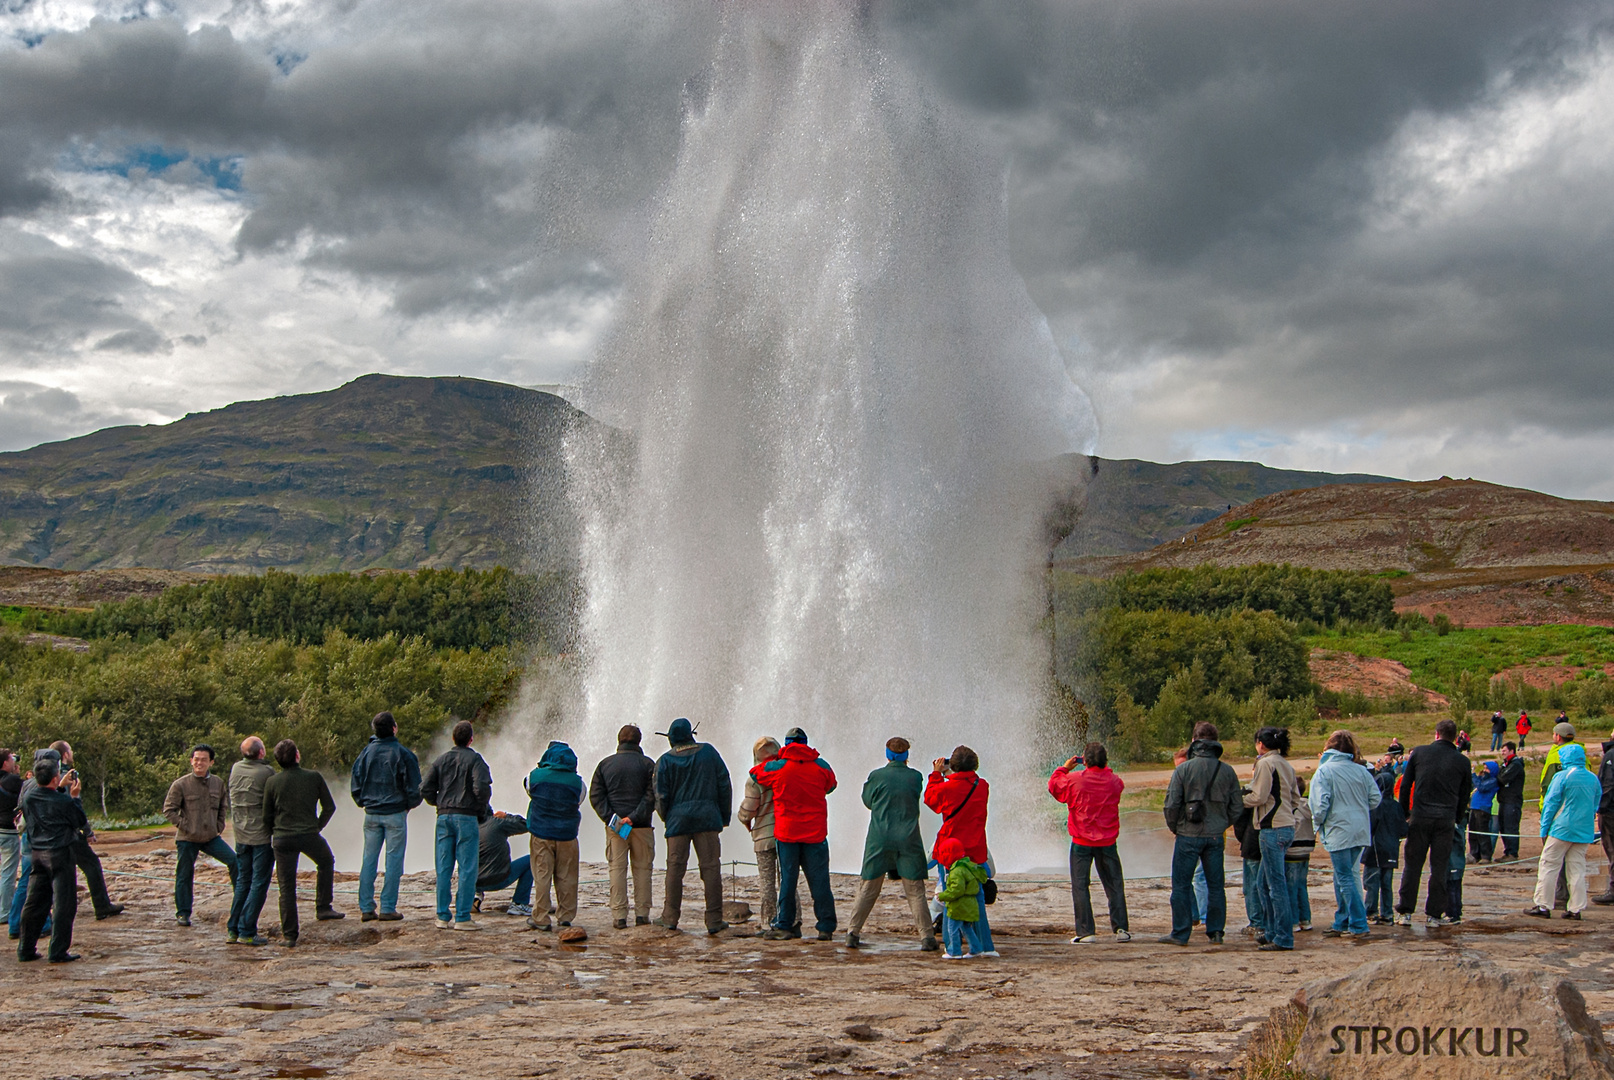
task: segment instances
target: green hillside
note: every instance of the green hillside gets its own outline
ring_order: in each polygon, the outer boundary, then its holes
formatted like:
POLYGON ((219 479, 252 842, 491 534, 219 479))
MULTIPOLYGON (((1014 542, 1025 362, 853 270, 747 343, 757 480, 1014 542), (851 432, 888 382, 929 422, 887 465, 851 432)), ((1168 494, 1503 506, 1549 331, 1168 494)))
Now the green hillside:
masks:
POLYGON ((562 491, 561 437, 571 423, 596 423, 554 395, 482 380, 368 375, 329 392, 243 402, 160 426, 120 427, 0 456, 0 563, 79 569, 140 566, 215 572, 257 571, 270 566, 306 572, 379 568, 514 566, 538 571, 566 568, 574 559, 574 530, 562 491))

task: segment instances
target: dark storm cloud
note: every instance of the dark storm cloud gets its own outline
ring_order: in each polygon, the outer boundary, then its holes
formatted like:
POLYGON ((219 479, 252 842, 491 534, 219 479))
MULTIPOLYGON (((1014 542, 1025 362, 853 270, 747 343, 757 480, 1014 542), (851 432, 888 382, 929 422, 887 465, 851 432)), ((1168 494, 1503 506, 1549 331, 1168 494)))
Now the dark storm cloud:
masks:
POLYGON ((147 288, 135 275, 37 236, 0 230, 0 350, 11 363, 29 367, 52 355, 66 353, 94 338, 145 343, 161 336, 136 314, 147 288))
POLYGON ((72 140, 113 146, 153 143, 201 154, 243 154, 240 184, 251 209, 237 241, 246 253, 311 242, 310 260, 392 285, 399 308, 414 314, 446 306, 491 307, 561 289, 596 290, 606 286, 587 248, 660 183, 676 144, 682 85, 702 67, 710 14, 614 4, 547 9, 537 5, 461 4, 395 8, 396 17, 367 33, 335 38, 284 74, 272 51, 213 26, 187 33, 176 20, 98 21, 82 32, 50 35, 34 49, 0 54, 0 99, 8 103, 0 137, 25 146, 0 173, 0 212, 26 213, 50 195, 45 172, 72 140))

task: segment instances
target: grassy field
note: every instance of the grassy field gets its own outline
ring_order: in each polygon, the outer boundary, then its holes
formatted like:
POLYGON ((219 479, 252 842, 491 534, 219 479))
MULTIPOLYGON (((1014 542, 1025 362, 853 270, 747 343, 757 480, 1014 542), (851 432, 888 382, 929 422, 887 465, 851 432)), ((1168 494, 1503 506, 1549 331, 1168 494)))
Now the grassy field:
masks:
POLYGON ((0 605, 0 625, 19 629, 24 615, 30 608, 7 605, 0 605))
POLYGON ((1584 667, 1614 662, 1614 628, 1576 625, 1549 625, 1530 627, 1505 627, 1459 630, 1440 635, 1430 630, 1407 633, 1391 630, 1373 632, 1321 633, 1305 638, 1308 646, 1392 659, 1406 665, 1415 684, 1449 695, 1462 671, 1486 679, 1506 669, 1528 665, 1584 667))

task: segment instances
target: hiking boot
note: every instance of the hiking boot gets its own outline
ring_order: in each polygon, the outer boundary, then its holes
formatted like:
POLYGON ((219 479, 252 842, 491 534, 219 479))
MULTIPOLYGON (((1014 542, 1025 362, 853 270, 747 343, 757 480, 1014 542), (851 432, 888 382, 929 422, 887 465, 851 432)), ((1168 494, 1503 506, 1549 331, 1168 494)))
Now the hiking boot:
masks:
POLYGON ((1371 939, 1371 932, 1365 931, 1360 933, 1351 933, 1350 936, 1355 944, 1365 944, 1371 939))
POLYGON ((661 916, 654 920, 654 925, 670 931, 676 931, 678 928, 676 922, 669 923, 661 916))
POLYGON ((1188 941, 1176 939, 1170 935, 1166 935, 1158 938, 1156 943, 1165 945, 1186 946, 1188 941))
POLYGON ((282 947, 290 949, 296 947, 298 940, 298 936, 290 936, 282 939, 282 947))
POLYGON ((763 934, 763 939, 772 941, 789 940, 792 936, 789 931, 777 928, 771 928, 763 934))
POLYGON ((345 913, 336 910, 331 908, 316 909, 316 921, 331 921, 340 920, 345 918, 345 913))
POLYGON ((378 914, 373 911, 361 911, 361 922, 378 921, 378 914))
POLYGON ((636 916, 634 925, 639 926, 649 925, 650 919, 645 916, 636 916))
POLYGON ((390 922, 401 921, 405 918, 402 914, 394 911, 395 912, 380 912, 377 917, 379 921, 385 921, 390 922))
POLYGON ((860 935, 856 932, 849 931, 846 936, 845 943, 846 947, 850 949, 856 949, 860 948, 860 935))
POLYGON ((724 921, 714 926, 708 927, 706 931, 709 936, 714 936, 719 934, 730 927, 729 922, 724 921))
POLYGON ((1534 906, 1531 908, 1525 909, 1524 913, 1528 916, 1546 919, 1551 919, 1551 910, 1547 908, 1539 906, 1534 906))
POLYGON ((1282 946, 1274 942, 1269 941, 1265 944, 1258 946, 1258 951, 1292 951, 1292 946, 1282 946))
POLYGON ((1592 902, 1596 904, 1603 905, 1614 904, 1614 890, 1611 890, 1592 898, 1592 902))
POLYGON ((226 944, 235 944, 239 941, 239 936, 236 932, 232 931, 227 933, 226 940, 226 944))
POLYGON ((262 947, 268 945, 268 940, 260 935, 254 935, 251 937, 241 937, 238 943, 244 945, 258 947, 262 947))
POLYGON ((1340 938, 1345 936, 1346 932, 1343 930, 1330 928, 1323 932, 1323 937, 1328 938, 1340 938))
POLYGON ((936 938, 932 937, 926 937, 922 939, 920 949, 924 952, 931 952, 938 951, 940 946, 936 938))
MULTIPOLYGON (((1211 944, 1217 945, 1221 945, 1225 943, 1225 932, 1217 932, 1208 935, 1208 939, 1211 944)), ((1130 934, 1127 939, 1130 940, 1130 934)))
POLYGON ((1258 933, 1256 937, 1256 946, 1264 946, 1270 943, 1270 939, 1263 933, 1258 933))
POLYGON ((473 932, 482 930, 482 926, 474 921, 468 919, 454 922, 453 927, 454 931, 473 932))
POLYGON ((176 914, 175 919, 176 926, 183 927, 191 927, 191 918, 187 915, 176 914))
POLYGON ((435 929, 447 930, 452 929, 452 924, 451 920, 440 918, 434 920, 435 929))
POLYGON ((622 930, 626 929, 628 924, 626 919, 618 919, 613 921, 613 928, 617 930, 622 930))
POLYGON ((125 905, 118 903, 113 903, 101 910, 96 911, 94 917, 98 921, 113 917, 125 910, 125 905))
POLYGON ((833 934, 830 932, 825 932, 821 931, 816 934, 816 941, 829 941, 833 940, 833 934))
POLYGON ((48 958, 47 962, 53 964, 73 962, 81 959, 81 954, 67 953, 59 956, 52 956, 48 958))

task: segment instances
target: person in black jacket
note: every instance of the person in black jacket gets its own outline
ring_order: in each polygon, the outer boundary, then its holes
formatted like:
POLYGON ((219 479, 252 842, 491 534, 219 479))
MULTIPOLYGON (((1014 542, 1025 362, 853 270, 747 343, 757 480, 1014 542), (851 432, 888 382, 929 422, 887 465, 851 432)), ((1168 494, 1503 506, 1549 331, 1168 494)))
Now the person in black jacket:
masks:
POLYGON ((1519 854, 1519 836, 1524 798, 1525 768, 1522 758, 1518 756, 1515 744, 1509 741, 1504 743, 1498 780, 1499 786, 1497 798, 1499 806, 1498 826, 1505 859, 1517 859, 1519 854))
POLYGON ((609 897, 615 929, 626 929, 628 912, 628 871, 631 862, 635 926, 649 923, 654 848, 653 815, 655 808, 655 764, 641 749, 642 731, 631 723, 619 729, 617 752, 599 761, 589 786, 590 804, 606 828, 606 851, 609 869, 609 897), (609 827, 613 817, 620 819, 617 829, 609 827), (624 821, 630 829, 625 837, 620 832, 624 821))
POLYGON ((1458 728, 1449 718, 1436 725, 1434 742, 1415 748, 1408 757, 1398 802, 1408 823, 1405 863, 1395 918, 1396 925, 1410 926, 1426 858, 1429 862, 1429 883, 1424 907, 1429 927, 1445 926, 1448 901, 1447 880, 1455 824, 1466 819, 1472 788, 1471 762, 1454 746, 1458 728))
POLYGON ((479 872, 480 823, 491 815, 491 775, 486 761, 471 746, 475 734, 471 723, 461 720, 452 726, 453 747, 438 757, 430 766, 420 789, 425 801, 436 808, 435 852, 437 928, 469 931, 481 929, 471 918, 479 872), (451 883, 456 864, 461 876, 451 896, 451 883))
POLYGON ((336 803, 322 774, 300 767, 300 753, 294 741, 286 738, 275 745, 274 756, 282 770, 266 782, 263 799, 263 822, 270 835, 275 864, 283 945, 295 948, 300 932, 296 893, 296 876, 300 855, 308 855, 316 865, 316 917, 318 921, 339 920, 346 916, 334 908, 334 855, 320 834, 335 814, 336 803))
POLYGON ((50 963, 66 963, 80 958, 69 951, 77 909, 77 882, 73 845, 88 823, 79 800, 80 782, 75 775, 65 791, 59 786, 62 778, 60 758, 54 755, 36 759, 33 769, 33 782, 21 796, 21 808, 28 832, 33 870, 22 912, 18 961, 38 960, 37 944, 48 910, 52 923, 48 957, 50 963))
MULTIPOLYGON (((86 889, 90 896, 95 917, 99 921, 116 915, 124 911, 124 905, 111 901, 101 863, 90 843, 94 831, 86 824, 73 844, 74 861, 84 876, 86 889)), ((52 742, 50 748, 58 754, 63 769, 76 778, 72 746, 65 739, 52 742)))
POLYGON ((1598 810, 1598 822, 1602 845, 1609 864, 1609 877, 1608 888, 1601 894, 1592 898, 1593 902, 1601 905, 1614 904, 1614 732, 1609 739, 1601 744, 1601 762, 1598 775, 1602 788, 1602 794, 1598 810))

